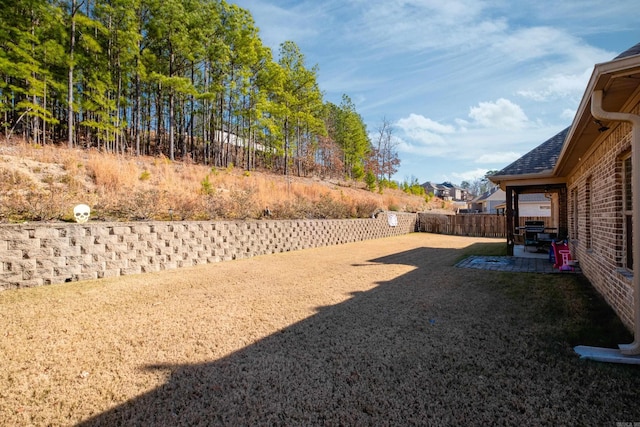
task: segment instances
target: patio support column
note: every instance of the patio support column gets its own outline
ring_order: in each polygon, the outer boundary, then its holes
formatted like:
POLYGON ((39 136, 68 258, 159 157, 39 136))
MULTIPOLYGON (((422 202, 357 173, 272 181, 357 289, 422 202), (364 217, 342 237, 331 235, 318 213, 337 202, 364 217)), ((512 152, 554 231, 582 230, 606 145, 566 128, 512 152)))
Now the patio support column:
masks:
POLYGON ((513 199, 514 223, 513 228, 514 234, 517 230, 519 234, 520 221, 519 202, 519 192, 514 190, 513 199))
POLYGON ((557 220, 558 222, 556 226, 558 229, 558 237, 568 238, 568 194, 566 186, 563 186, 558 192, 558 215, 557 220))
POLYGON ((640 116, 634 114, 618 112, 606 112, 602 106, 603 90, 596 90, 592 92, 591 103, 591 113, 595 119, 627 122, 632 125, 631 139, 632 159, 632 192, 633 198, 632 203, 633 229, 632 233, 633 245, 633 264, 634 268, 633 281, 634 321, 634 342, 630 344, 619 344, 620 352, 625 355, 640 355, 640 145, 640 116))
POLYGON ((513 187, 507 186, 506 189, 506 223, 507 245, 507 256, 514 256, 514 221, 513 198, 513 187))

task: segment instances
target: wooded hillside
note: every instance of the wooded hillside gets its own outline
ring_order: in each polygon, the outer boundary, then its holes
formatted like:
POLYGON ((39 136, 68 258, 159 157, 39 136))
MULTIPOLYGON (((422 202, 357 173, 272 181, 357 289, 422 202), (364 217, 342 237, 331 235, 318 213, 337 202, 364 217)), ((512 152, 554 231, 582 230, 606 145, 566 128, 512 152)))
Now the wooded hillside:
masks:
POLYGON ((106 152, 145 155, 163 155, 171 160, 182 159, 215 167, 241 166, 245 169, 265 168, 278 173, 361 179, 367 174, 380 180, 393 174, 399 162, 388 133, 381 132, 380 140, 372 144, 363 121, 349 97, 344 94, 340 105, 325 102, 317 80, 318 66, 306 66, 304 55, 293 41, 282 43, 276 60, 270 49, 263 45, 250 12, 220 0, 4 0, 0 9, 0 120, 7 141, 14 134, 36 144, 64 143, 71 148, 95 148, 106 152))

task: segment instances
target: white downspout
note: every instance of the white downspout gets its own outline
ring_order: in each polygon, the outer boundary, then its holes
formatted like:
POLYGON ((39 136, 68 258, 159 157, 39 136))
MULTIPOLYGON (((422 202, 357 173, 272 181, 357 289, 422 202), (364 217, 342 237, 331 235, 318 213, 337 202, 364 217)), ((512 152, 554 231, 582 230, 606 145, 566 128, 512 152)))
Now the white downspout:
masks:
POLYGON ((632 186, 633 198, 632 202, 633 220, 633 244, 632 251, 634 271, 633 278, 634 319, 633 323, 634 342, 630 344, 620 344, 619 347, 621 353, 625 355, 636 355, 640 354, 640 116, 635 114, 616 112, 607 112, 602 109, 603 90, 597 90, 592 93, 591 102, 591 113, 595 119, 601 120, 618 121, 623 121, 631 123, 632 127, 631 141, 632 155, 632 186))

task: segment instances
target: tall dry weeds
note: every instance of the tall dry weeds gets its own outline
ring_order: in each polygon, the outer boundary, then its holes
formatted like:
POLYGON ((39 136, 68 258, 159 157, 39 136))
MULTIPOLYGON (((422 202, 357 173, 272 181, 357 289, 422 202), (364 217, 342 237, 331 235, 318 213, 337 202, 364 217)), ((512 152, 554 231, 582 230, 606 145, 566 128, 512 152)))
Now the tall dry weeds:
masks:
POLYGON ((133 188, 137 184, 141 172, 133 160, 110 154, 106 154, 92 153, 87 162, 88 173, 96 185, 103 188, 109 192, 117 192, 118 189, 125 188, 133 188))
POLYGON ((399 190, 386 189, 381 193, 367 191, 363 183, 331 181, 276 175, 254 171, 248 172, 230 168, 219 169, 187 162, 173 162, 164 157, 134 157, 49 146, 43 147, 20 143, 0 146, 0 222, 47 220, 73 220, 73 205, 85 203, 91 206, 93 220, 170 220, 254 219, 263 217, 267 210, 274 219, 370 217, 377 209, 419 211, 430 208, 422 197, 408 195, 399 190))

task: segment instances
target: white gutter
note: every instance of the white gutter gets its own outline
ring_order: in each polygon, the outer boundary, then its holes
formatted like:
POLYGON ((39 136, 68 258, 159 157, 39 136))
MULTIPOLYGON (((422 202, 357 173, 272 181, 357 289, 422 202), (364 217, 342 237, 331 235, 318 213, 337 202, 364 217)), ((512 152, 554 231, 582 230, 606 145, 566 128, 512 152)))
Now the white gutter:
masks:
POLYGON ((591 113, 595 119, 602 120, 630 122, 632 126, 631 140, 632 154, 632 187, 633 197, 632 204, 633 220, 634 224, 633 229, 633 246, 632 251, 634 271, 633 278, 634 319, 633 322, 634 342, 630 344, 619 344, 620 352, 624 355, 640 355, 640 116, 634 114, 618 112, 608 112, 603 110, 602 106, 603 90, 597 90, 592 92, 591 101, 591 113))

